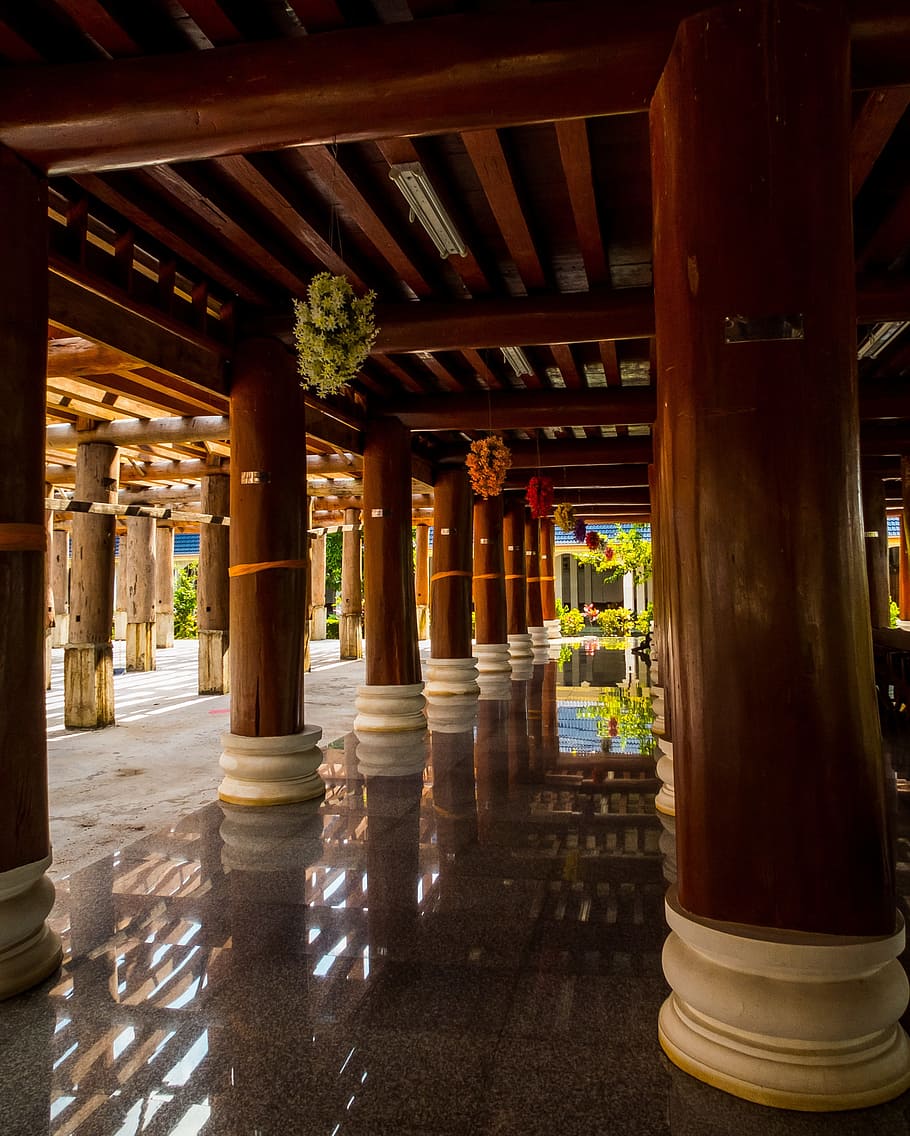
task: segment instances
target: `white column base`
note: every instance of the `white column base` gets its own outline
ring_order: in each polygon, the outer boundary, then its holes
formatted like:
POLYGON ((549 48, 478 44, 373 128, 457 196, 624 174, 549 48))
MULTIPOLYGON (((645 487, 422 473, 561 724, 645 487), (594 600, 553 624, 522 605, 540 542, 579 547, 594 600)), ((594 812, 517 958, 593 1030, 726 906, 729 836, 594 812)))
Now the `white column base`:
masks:
POLYGON ((52 646, 56 648, 63 647, 68 643, 69 627, 69 613, 55 613, 55 623, 52 630, 52 646))
POLYGON ((355 700, 356 713, 354 721, 354 729, 356 733, 367 732, 396 733, 427 729, 424 712, 425 700, 422 693, 425 684, 421 682, 414 684, 390 685, 366 685, 358 687, 355 700))
POLYGON ((655 807, 658 812, 667 816, 676 817, 673 751, 672 743, 663 738, 659 738, 658 743, 661 752, 656 765, 657 776, 662 780, 662 785, 655 798, 655 807))
POLYGON ((515 660, 524 658, 531 659, 533 654, 532 645, 532 639, 529 633, 508 634, 508 643, 510 659, 514 662, 515 660))
POLYGON ((662 830, 659 840, 659 849, 663 858, 662 870, 665 880, 670 884, 675 884, 677 880, 677 852, 675 815, 671 815, 658 811, 658 818, 662 826, 662 830))
POLYGON ((478 675, 477 658, 443 659, 430 657, 427 662, 425 693, 427 699, 433 698, 438 699, 446 696, 469 695, 476 696, 479 691, 477 680, 478 675))
POLYGON ((315 641, 321 641, 326 639, 326 606, 323 604, 314 606, 311 621, 311 628, 310 637, 315 641))
POLYGON ((218 791, 219 800, 238 805, 265 806, 303 801, 321 796, 326 790, 317 770, 324 757, 316 744, 323 734, 320 727, 305 726, 303 731, 294 735, 271 737, 249 737, 228 733, 221 736, 223 750, 219 763, 225 774, 218 791))
POLYGON ((298 871, 313 862, 322 850, 323 829, 320 799, 311 799, 307 801, 286 805, 282 808, 258 810, 247 807, 239 807, 223 802, 221 806, 224 817, 219 830, 222 841, 221 862, 226 870, 265 872, 298 871))
POLYGON ((174 645, 174 611, 164 611, 157 608, 155 616, 156 649, 172 649, 174 645))
POLYGON ((55 888, 45 873, 52 860, 50 855, 41 860, 0 873, 0 999, 5 999, 28 989, 45 979, 57 969, 62 959, 62 949, 59 937, 47 926, 46 918, 54 904, 55 888))
POLYGON ((474 648, 479 676, 499 674, 509 675, 511 671, 510 654, 509 644, 505 643, 486 644, 475 643, 474 648))
POLYGON ((872 1106, 896 1098, 910 1086, 910 1042, 897 1022, 908 1002, 908 981, 897 959, 905 944, 903 921, 892 936, 863 938, 809 934, 704 920, 682 910, 673 888, 667 896, 666 912, 671 931, 663 951, 663 970, 673 992, 659 1011, 659 1040, 668 1057, 683 1070, 705 1082, 741 1098, 774 1107, 806 1111, 838 1111, 872 1106))
POLYGON ((543 625, 547 633, 548 640, 561 639, 561 626, 559 618, 544 621, 543 625))
POLYGON ((512 696, 512 673, 495 672, 488 674, 480 674, 479 683, 480 690, 479 701, 509 701, 512 696))
POLYGON ((421 772, 426 764, 428 750, 426 729, 419 733, 412 731, 385 732, 377 731, 355 732, 357 738, 356 751, 359 772, 365 776, 403 776, 421 772))
POLYGON ((512 658, 511 682, 529 681, 533 677, 534 661, 534 653, 530 651, 527 657, 512 658))
POLYGON ((548 633, 546 627, 542 626, 528 627, 528 632, 531 637, 533 650, 548 647, 548 633))
POLYGON ((127 620, 127 614, 125 610, 115 610, 113 614, 113 633, 112 637, 114 641, 120 641, 125 640, 126 636, 127 620))
POLYGON ((434 733, 460 733, 470 731, 476 723, 477 711, 480 689, 479 684, 477 693, 436 697, 429 693, 426 697, 426 717, 429 730, 434 733))

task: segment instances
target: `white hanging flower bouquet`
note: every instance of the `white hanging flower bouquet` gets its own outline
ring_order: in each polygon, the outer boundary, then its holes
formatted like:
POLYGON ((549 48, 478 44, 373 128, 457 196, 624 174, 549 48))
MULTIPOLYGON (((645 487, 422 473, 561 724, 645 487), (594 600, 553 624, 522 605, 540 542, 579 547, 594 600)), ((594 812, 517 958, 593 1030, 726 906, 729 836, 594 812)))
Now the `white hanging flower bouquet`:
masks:
POLYGON ((357 297, 348 281, 343 277, 324 272, 316 275, 309 284, 306 300, 295 300, 295 336, 299 369, 304 385, 324 395, 337 392, 345 383, 353 379, 369 354, 378 334, 374 319, 375 293, 371 291, 361 298, 357 297))

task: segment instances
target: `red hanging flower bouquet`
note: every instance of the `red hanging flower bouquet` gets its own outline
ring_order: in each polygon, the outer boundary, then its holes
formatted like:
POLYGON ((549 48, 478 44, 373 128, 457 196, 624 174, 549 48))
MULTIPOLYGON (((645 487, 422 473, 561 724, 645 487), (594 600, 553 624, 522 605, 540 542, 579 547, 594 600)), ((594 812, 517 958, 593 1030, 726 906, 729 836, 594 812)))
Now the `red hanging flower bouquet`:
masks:
POLYGON ((527 489, 526 499, 529 506, 532 518, 539 519, 549 515, 553 503, 554 493, 554 486, 552 480, 546 477, 534 476, 529 481, 527 489))
POLYGON ((592 530, 587 533, 585 540, 587 546, 591 551, 595 551, 599 548, 601 541, 600 535, 595 531, 592 530))

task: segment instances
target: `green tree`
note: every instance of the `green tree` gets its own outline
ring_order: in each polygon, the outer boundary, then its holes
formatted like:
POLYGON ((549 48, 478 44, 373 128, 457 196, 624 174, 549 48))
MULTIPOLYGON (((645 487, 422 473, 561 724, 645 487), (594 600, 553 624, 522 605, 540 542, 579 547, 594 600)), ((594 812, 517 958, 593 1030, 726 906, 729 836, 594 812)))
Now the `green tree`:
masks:
POLYGON ((576 554, 578 559, 588 564, 608 581, 619 579, 627 573, 632 575, 634 587, 634 613, 637 617, 637 587, 652 576, 652 550, 650 540, 645 539, 638 524, 633 524, 627 529, 618 527, 613 539, 600 545, 597 550, 576 554))
POLYGON ((342 532, 334 532, 326 534, 326 579, 336 592, 341 588, 342 568, 342 532))
POLYGON ((198 562, 194 561, 184 566, 179 573, 174 591, 173 605, 174 617, 174 634, 176 639, 189 639, 196 638, 198 634, 197 619, 197 592, 198 562))

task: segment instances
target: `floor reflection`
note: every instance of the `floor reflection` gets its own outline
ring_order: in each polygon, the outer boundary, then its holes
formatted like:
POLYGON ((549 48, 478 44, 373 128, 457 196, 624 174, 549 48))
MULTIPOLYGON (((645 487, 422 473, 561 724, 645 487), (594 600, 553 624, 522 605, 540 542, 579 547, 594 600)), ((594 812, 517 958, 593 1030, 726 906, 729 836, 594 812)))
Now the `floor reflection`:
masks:
MULTIPOLYGON (((662 976, 664 853, 674 851, 653 807, 657 789, 647 695, 639 662, 623 644, 610 650, 593 641, 538 659, 512 682, 485 688, 473 714, 457 716, 427 738, 390 746, 351 735, 326 749, 326 800, 270 810, 213 805, 63 881, 52 920, 67 950, 60 975, 0 1009, 0 1131, 25 1136, 190 1136, 194 1134, 543 1134, 739 1132, 798 1133, 867 1131, 869 1116, 808 1118, 735 1102, 671 1069, 656 1044, 656 1012, 667 992, 662 976)), ((875 1112, 876 1133, 906 1132, 907 1105, 875 1112)))

